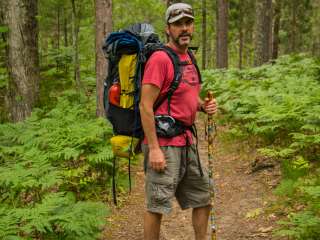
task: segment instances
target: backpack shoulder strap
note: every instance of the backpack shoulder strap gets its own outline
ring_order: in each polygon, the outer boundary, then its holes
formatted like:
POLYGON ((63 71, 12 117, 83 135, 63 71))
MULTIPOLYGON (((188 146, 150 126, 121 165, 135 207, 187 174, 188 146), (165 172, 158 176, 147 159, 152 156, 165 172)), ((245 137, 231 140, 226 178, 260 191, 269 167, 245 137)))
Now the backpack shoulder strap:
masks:
POLYGON ((182 64, 180 60, 178 55, 170 48, 166 46, 164 46, 164 51, 167 53, 171 60, 173 64, 174 71, 174 75, 173 80, 170 85, 167 95, 170 95, 170 97, 173 93, 178 87, 181 81, 182 74, 181 70, 181 66, 182 64))
POLYGON ((202 79, 199 67, 198 67, 196 59, 194 55, 190 49, 188 50, 188 54, 192 62, 192 63, 195 67, 197 71, 199 79, 199 83, 201 84, 202 83, 202 79))
MULTIPOLYGON (((180 61, 179 56, 170 48, 166 46, 162 46, 162 47, 156 50, 161 50, 166 52, 171 60, 173 64, 174 70, 174 77, 172 82, 166 95, 165 95, 157 101, 156 102, 154 106, 154 110, 156 110, 163 102, 166 98, 167 98, 169 102, 168 107, 169 113, 170 111, 170 101, 171 97, 176 89, 177 89, 181 81, 182 73, 181 74, 181 69, 180 67, 186 63, 180 61)), ((201 85, 202 81, 201 74, 195 58, 193 53, 189 50, 188 49, 188 54, 190 58, 192 63, 195 67, 198 74, 199 82, 201 85)))
MULTIPOLYGON (((179 57, 172 49, 166 46, 162 46, 161 48, 157 49, 157 51, 162 51, 166 52, 170 59, 173 65, 174 71, 174 76, 172 81, 169 87, 169 89, 167 93, 156 101, 154 106, 154 110, 155 110, 163 103, 165 99, 168 99, 170 103, 170 101, 171 97, 176 89, 177 89, 180 83, 182 75, 181 70, 180 68, 181 64, 179 57)), ((168 112, 170 112, 170 104, 168 104, 168 112)))

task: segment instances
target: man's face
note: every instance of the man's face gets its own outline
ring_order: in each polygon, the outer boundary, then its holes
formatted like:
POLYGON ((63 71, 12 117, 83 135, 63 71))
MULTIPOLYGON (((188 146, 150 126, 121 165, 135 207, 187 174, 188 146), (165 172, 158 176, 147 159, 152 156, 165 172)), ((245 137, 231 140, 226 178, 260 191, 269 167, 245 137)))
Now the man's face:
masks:
POLYGON ((185 17, 177 21, 167 25, 166 31, 172 41, 179 47, 186 47, 190 44, 192 37, 192 36, 194 29, 194 23, 193 19, 192 19, 185 17))

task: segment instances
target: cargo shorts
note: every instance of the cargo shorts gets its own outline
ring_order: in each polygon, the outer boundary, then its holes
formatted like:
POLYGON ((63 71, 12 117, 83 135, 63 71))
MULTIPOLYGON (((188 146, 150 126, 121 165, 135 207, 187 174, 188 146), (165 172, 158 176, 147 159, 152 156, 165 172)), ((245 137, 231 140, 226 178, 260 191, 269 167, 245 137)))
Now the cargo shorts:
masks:
POLYGON ((145 178, 145 192, 147 208, 148 211, 156 213, 167 214, 171 212, 172 208, 172 201, 174 196, 182 209, 204 207, 210 205, 210 193, 211 185, 207 169, 203 167, 199 166, 198 157, 195 145, 179 147, 169 146, 161 147, 166 159, 167 167, 163 172, 154 171, 149 164, 149 151, 148 146, 143 144, 142 146, 142 150, 144 154, 145 178), (203 175, 201 175, 200 167, 202 169, 203 175))

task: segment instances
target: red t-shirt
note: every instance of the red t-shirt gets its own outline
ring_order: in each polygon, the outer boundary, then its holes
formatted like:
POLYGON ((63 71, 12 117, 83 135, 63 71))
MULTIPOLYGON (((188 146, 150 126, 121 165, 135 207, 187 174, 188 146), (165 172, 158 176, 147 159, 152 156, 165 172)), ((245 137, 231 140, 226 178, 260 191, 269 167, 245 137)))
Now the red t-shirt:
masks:
MULTIPOLYGON (((181 67, 182 76, 181 81, 178 87, 174 92, 171 99, 170 108, 170 115, 174 118, 184 123, 185 125, 190 126, 194 123, 198 107, 198 98, 200 90, 200 86, 199 77, 196 68, 192 63, 181 67)), ((153 53, 146 65, 142 82, 142 84, 152 84, 160 89, 160 96, 166 95, 174 76, 174 70, 172 61, 165 51, 158 51, 153 53)), ((186 146, 186 137, 187 137, 190 144, 192 143, 192 134, 188 129, 187 136, 184 134, 171 138, 158 138, 160 146, 186 146)), ((154 113, 157 115, 168 114, 168 103, 167 97, 154 113)), ((191 63, 190 57, 187 52, 183 54, 177 53, 181 62, 187 61, 191 63)), ((146 138, 143 143, 147 143, 146 138)))

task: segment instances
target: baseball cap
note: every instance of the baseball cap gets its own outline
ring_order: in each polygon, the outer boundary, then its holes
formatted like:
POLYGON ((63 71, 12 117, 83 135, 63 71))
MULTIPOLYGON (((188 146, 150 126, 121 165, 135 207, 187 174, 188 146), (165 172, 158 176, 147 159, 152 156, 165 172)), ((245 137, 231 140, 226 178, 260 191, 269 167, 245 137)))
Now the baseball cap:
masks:
POLYGON ((189 4, 183 3, 175 3, 168 7, 167 11, 166 12, 166 22, 168 23, 172 23, 181 19, 184 17, 188 17, 189 18, 194 19, 193 9, 192 8, 189 4))

